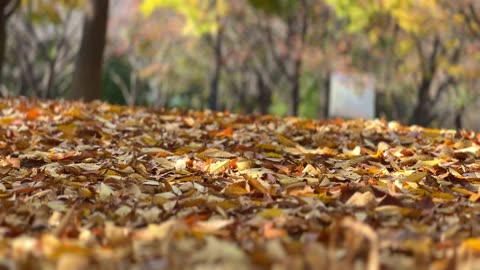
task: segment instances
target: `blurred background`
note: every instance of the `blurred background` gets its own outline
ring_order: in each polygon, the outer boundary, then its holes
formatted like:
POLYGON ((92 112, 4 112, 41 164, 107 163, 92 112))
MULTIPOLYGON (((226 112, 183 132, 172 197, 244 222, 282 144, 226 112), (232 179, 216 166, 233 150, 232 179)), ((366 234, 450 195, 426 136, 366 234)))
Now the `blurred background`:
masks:
POLYGON ((156 107, 223 110, 236 112, 302 116, 308 118, 349 117, 349 113, 341 114, 343 109, 366 110, 365 117, 382 117, 403 123, 436 127, 480 129, 479 104, 480 80, 480 0, 172 0, 53 0, 0 0, 0 92, 2 97, 27 96, 47 98, 101 99, 112 103, 156 107))

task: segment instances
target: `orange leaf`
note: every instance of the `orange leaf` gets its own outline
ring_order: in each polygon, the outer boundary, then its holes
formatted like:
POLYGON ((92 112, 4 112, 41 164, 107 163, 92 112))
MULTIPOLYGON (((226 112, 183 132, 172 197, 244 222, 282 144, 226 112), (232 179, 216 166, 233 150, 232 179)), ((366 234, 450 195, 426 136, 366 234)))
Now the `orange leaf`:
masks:
POLYGON ((38 109, 32 109, 28 110, 26 114, 27 118, 27 119, 32 120, 34 120, 40 116, 40 113, 38 109))
POLYGON ((246 194, 248 194, 248 191, 244 188, 239 185, 240 184, 235 183, 235 184, 230 185, 224 189, 224 194, 231 197, 237 197, 246 194))
POLYGON ((227 127, 227 128, 217 133, 216 134, 217 137, 232 137, 233 133, 233 128, 231 127, 227 127))
POLYGON ((245 175, 245 176, 247 180, 249 185, 253 186, 254 188, 262 193, 267 193, 267 190, 256 178, 245 175))
POLYGON ((469 238, 465 240, 464 239, 463 244, 466 248, 471 250, 475 252, 480 252, 480 238, 469 238))
POLYGON ((286 230, 274 227, 273 223, 267 223, 263 228, 263 236, 267 239, 277 238, 287 236, 288 234, 286 230))

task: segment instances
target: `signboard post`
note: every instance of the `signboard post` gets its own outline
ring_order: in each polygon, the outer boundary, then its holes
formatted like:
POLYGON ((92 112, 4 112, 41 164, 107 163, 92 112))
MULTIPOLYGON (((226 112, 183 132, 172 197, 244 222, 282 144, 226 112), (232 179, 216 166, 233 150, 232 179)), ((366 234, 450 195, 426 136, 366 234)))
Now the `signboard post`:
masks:
POLYGON ((374 76, 370 74, 354 73, 333 72, 330 79, 329 112, 329 117, 337 117, 355 119, 353 118, 373 119, 375 116, 375 83, 374 76))

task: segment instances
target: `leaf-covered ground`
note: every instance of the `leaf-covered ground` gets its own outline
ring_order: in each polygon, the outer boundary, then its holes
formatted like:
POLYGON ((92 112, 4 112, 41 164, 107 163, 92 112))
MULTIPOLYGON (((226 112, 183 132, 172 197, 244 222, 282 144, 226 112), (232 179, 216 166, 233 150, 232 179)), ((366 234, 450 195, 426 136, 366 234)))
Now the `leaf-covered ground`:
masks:
POLYGON ((465 131, 434 130, 383 121, 316 121, 268 116, 246 116, 224 113, 167 111, 113 106, 109 104, 12 99, 0 101, 0 266, 30 269, 299 269, 445 269, 478 267, 480 247, 480 148, 477 134, 465 131))

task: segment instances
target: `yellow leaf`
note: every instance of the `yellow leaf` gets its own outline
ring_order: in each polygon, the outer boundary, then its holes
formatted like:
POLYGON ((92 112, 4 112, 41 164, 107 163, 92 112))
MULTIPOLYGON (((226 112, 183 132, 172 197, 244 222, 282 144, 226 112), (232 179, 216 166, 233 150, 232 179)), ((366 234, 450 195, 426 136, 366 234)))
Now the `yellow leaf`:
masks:
POLYGON ((281 147, 276 145, 270 144, 259 144, 255 147, 258 149, 260 149, 266 151, 275 152, 279 152, 281 151, 281 147))
POLYGON ((225 161, 220 161, 210 165, 208 169, 209 173, 213 174, 217 174, 225 172, 229 167, 229 164, 230 160, 223 160, 225 161))
POLYGON ((461 194, 471 196, 469 195, 474 195, 475 193, 465 189, 458 187, 453 187, 452 190, 456 192, 461 193, 461 194))
POLYGON ((421 160, 416 163, 413 167, 415 168, 428 167, 432 167, 437 165, 438 164, 444 160, 440 159, 434 159, 432 160, 421 160))
POLYGON ((469 201, 474 202, 475 202, 480 198, 480 194, 478 193, 474 194, 473 194, 469 197, 469 201))
POLYGON ((480 252, 480 238, 469 238, 465 240, 464 239, 463 244, 466 248, 476 252, 480 252))
POLYGON ((81 188, 78 190, 79 196, 88 198, 91 197, 92 197, 92 195, 91 191, 87 188, 81 188))
POLYGON ((75 118, 83 119, 84 118, 84 114, 82 110, 78 108, 72 108, 63 114, 66 116, 71 116, 75 118))
POLYGON ((253 177, 246 175, 246 179, 248 180, 248 184, 254 187, 254 188, 262 193, 267 193, 267 189, 261 184, 259 180, 253 177))
POLYGON ((404 182, 418 182, 428 174, 425 172, 416 172, 418 173, 413 173, 403 179, 404 182))
POLYGON ((105 175, 109 175, 116 176, 120 175, 117 171, 110 169, 105 169, 104 172, 105 175))
POLYGON ((157 140, 156 140, 150 136, 146 134, 144 134, 141 138, 143 142, 147 144, 149 146, 153 146, 157 144, 158 143, 157 140))
MULTIPOLYGON (((326 194, 328 193, 324 192, 323 192, 318 194, 318 198, 324 203, 327 204, 335 200, 334 198, 326 194)), ((328 182, 328 179, 327 178, 324 178, 324 180, 327 179, 328 182)))
POLYGON ((242 196, 240 195, 248 194, 248 191, 236 183, 230 185, 224 189, 224 194, 228 196, 235 197, 242 196))
POLYGON ((282 135, 278 134, 277 133, 276 137, 279 143, 284 146, 291 147, 293 147, 297 144, 294 141, 282 135))
POLYGON ((249 160, 240 160, 236 162, 236 166, 238 171, 242 171, 250 168, 253 167, 254 163, 253 161, 249 160))
POLYGON ((16 118, 14 117, 3 117, 1 118, 0 119, 0 125, 8 125, 13 122, 16 118))
POLYGON ((210 148, 201 153, 204 156, 214 159, 228 159, 237 157, 238 156, 229 152, 224 151, 214 148, 210 148))
POLYGON ((463 175, 462 175, 454 169, 453 168, 449 168, 449 170, 448 171, 455 177, 459 179, 464 179, 463 175))
POLYGON ((51 201, 47 203, 47 206, 53 210, 61 212, 65 212, 67 211, 67 207, 64 202, 59 200, 54 200, 56 201, 51 201))
POLYGON ((281 186, 286 186, 291 184, 296 183, 301 181, 301 179, 293 177, 290 177, 286 175, 280 174, 278 174, 279 179, 278 180, 281 186))
POLYGON ((424 128, 423 131, 425 136, 432 138, 436 138, 442 135, 441 132, 441 130, 436 129, 424 128))
POLYGON ((453 195, 448 193, 442 192, 434 192, 430 195, 433 197, 438 199, 447 200, 454 200, 457 198, 453 195))
POLYGON ((217 202, 213 202, 206 204, 211 207, 219 207, 225 210, 233 209, 234 208, 238 207, 238 203, 235 203, 231 201, 227 200, 223 201, 217 202))
POLYGON ((283 210, 281 209, 275 208, 271 208, 269 209, 265 209, 261 211, 257 214, 258 216, 263 217, 268 219, 272 219, 280 216, 283 215, 283 210))
POLYGON ((273 152, 269 152, 264 154, 266 155, 264 156, 271 158, 276 158, 280 159, 284 158, 283 155, 273 152))
POLYGON ((109 200, 112 195, 113 197, 114 191, 111 187, 106 184, 103 183, 103 181, 100 185, 99 194, 99 199, 102 201, 107 201, 109 200))
POLYGON ((69 186, 80 188, 84 187, 84 183, 71 181, 65 180, 64 181, 63 179, 62 184, 69 186))
POLYGON ((200 176, 194 175, 187 175, 189 176, 179 177, 174 179, 174 181, 189 182, 189 181, 196 182, 200 182, 204 179, 200 176))
POLYGON ((357 147, 353 147, 355 148, 351 150, 346 148, 343 149, 343 153, 347 155, 348 156, 359 156, 361 153, 361 147, 359 146, 355 146, 357 147))

